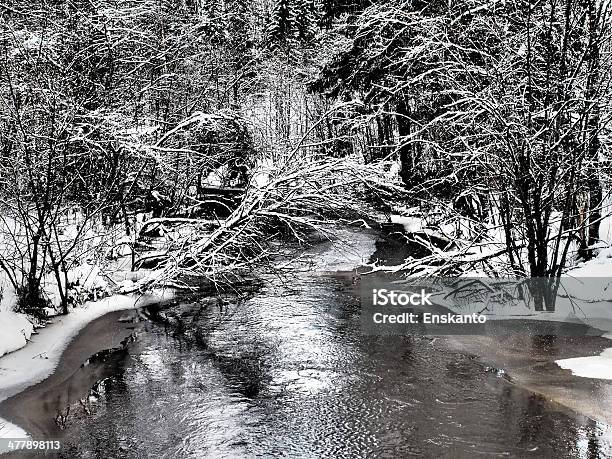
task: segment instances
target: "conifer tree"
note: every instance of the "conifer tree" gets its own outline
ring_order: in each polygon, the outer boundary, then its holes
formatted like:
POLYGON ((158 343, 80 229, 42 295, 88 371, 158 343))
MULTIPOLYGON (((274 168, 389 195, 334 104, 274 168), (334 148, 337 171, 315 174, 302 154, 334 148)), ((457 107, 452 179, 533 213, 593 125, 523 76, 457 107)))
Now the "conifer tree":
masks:
POLYGON ((276 0, 272 13, 268 30, 268 38, 270 42, 278 43, 287 39, 292 35, 292 31, 294 28, 294 15, 293 6, 291 0, 276 0))
POLYGON ((317 21, 314 3, 312 0, 295 0, 295 5, 293 11, 294 27, 293 34, 295 38, 307 41, 314 37, 316 33, 316 25, 317 21))
POLYGON ((318 19, 316 9, 313 0, 276 0, 274 6, 270 20, 270 24, 268 28, 268 40, 273 47, 280 44, 292 45, 290 44, 295 41, 309 41, 315 36, 318 19))

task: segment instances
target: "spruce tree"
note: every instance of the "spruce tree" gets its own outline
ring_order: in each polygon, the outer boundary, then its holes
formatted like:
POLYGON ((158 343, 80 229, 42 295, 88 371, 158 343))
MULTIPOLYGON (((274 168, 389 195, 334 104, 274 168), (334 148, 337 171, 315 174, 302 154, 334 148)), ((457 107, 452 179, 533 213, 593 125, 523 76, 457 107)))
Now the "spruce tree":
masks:
POLYGON ((295 4, 293 10, 293 34, 295 38, 306 41, 312 39, 316 33, 316 25, 317 21, 314 3, 312 0, 295 0, 295 4))
POLYGON ((316 35, 316 31, 318 20, 318 15, 313 0, 276 0, 271 16, 267 37, 269 42, 273 47, 282 44, 291 46, 293 41, 305 42, 309 41, 316 35))
POLYGON ((273 43, 278 43, 283 42, 291 36, 294 28, 294 8, 291 0, 276 0, 272 13, 268 30, 268 40, 273 43))

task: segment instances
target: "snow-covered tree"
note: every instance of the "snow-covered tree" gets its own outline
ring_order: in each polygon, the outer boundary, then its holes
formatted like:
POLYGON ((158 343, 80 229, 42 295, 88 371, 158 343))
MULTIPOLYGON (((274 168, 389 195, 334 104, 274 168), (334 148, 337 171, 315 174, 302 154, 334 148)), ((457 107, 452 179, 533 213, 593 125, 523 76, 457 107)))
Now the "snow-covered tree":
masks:
POLYGON ((402 164, 402 176, 407 186, 424 201, 468 194, 489 203, 489 218, 498 214, 505 232, 509 272, 534 276, 557 276, 567 263, 571 245, 577 238, 584 248, 596 242, 601 196, 601 178, 604 174, 600 134, 609 122, 599 114, 609 98, 610 62, 603 65, 598 56, 600 49, 608 49, 610 38, 608 5, 595 6, 588 3, 567 2, 513 2, 493 7, 468 1, 419 4, 409 1, 380 2, 367 8, 349 29, 350 44, 325 65, 313 87, 337 99, 354 101, 356 118, 393 116, 397 154, 402 164))

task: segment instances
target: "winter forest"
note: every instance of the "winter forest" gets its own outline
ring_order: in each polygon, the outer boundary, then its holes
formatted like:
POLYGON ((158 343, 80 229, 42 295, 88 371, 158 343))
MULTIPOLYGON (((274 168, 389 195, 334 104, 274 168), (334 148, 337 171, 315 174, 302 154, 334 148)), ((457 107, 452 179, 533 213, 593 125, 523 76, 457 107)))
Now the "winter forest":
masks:
MULTIPOLYGON (((20 348, 49 317, 76 314, 83 304, 121 296, 145 295, 165 289, 202 296, 252 291, 263 276, 291 278, 296 260, 303 262, 325 241, 382 234, 386 239, 348 269, 362 266, 351 282, 370 273, 394 277, 465 277, 557 279, 564 275, 612 277, 612 135, 612 4, 604 0, 98 0, 3 0, 0 4, 0 280, 1 287, 0 332, 18 337, 0 345, 0 356, 20 348)), ((235 364, 253 381, 266 381, 251 365, 256 347, 235 364)), ((534 311, 555 311, 554 299, 534 292, 534 311)), ((194 342, 208 350, 207 332, 191 332, 194 342)), ((62 407, 57 427, 67 423, 62 407)))
MULTIPOLYGON (((72 300, 68 272, 85 261, 100 265, 116 253, 132 253, 132 267, 156 266, 137 288, 156 283, 188 284, 200 278, 229 283, 275 254, 270 242, 282 236, 302 240, 309 231, 331 220, 353 221, 376 212, 424 216, 438 243, 430 256, 405 262, 402 271, 454 275, 476 269, 493 276, 557 277, 569 266, 592 257, 603 242, 599 232, 609 211, 608 104, 611 93, 609 4, 592 1, 490 2, 228 1, 142 1, 126 2, 10 2, 2 5, 1 115, 2 181, 2 267, 23 309, 42 308, 49 302, 42 284, 55 284, 54 303, 65 311, 72 300), (169 233, 164 247, 148 247, 139 235, 169 233)), ((428 247, 434 238, 418 239, 428 247)))

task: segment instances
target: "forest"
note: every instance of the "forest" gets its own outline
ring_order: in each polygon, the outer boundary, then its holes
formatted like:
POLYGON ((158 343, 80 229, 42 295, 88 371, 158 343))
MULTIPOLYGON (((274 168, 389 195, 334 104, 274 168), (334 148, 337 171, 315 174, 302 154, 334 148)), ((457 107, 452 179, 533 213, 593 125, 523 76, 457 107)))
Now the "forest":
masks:
POLYGON ((0 66, 0 266, 22 312, 43 311, 51 304, 65 313, 78 299, 73 273, 86 265, 112 270, 120 257, 147 274, 120 291, 136 291, 163 284, 185 289, 211 282, 217 287, 232 286, 255 268, 273 264, 283 253, 280 242, 290 240, 307 246, 312 232, 325 232, 331 223, 368 224, 382 216, 407 228, 414 222, 421 230, 406 239, 427 252, 388 268, 372 262, 371 268, 415 276, 484 274, 493 277, 556 277, 607 247, 610 179, 609 135, 611 80, 610 4, 593 0, 432 1, 298 0, 53 0, 28 3, 10 0, 1 3, 2 31, 0 66))
POLYGON ((612 458, 612 129, 612 3, 603 0, 0 0, 0 456, 6 457, 104 458, 262 458, 421 457, 612 458))

